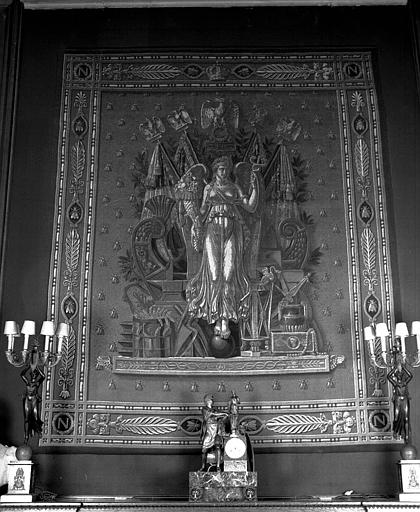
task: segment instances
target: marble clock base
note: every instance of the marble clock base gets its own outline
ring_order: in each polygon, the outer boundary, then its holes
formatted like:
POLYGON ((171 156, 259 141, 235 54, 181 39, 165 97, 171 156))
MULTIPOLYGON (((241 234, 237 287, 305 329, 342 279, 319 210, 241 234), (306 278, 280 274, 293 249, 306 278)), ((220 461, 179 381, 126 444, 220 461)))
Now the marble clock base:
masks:
POLYGON ((198 471, 189 473, 189 502, 206 502, 210 503, 233 502, 253 502, 257 501, 257 472, 206 472, 198 471))

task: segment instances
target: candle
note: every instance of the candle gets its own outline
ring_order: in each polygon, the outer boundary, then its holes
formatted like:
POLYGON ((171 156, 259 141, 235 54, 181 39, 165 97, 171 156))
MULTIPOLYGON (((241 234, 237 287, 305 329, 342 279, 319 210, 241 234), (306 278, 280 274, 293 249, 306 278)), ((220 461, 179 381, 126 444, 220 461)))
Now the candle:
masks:
POLYGON ((378 323, 376 326, 376 334, 381 340, 381 349, 382 353, 386 353, 387 351, 387 341, 386 339, 389 335, 389 331, 387 326, 386 323, 378 323))
POLYGON ((59 323, 56 334, 58 338, 58 345, 57 352, 61 354, 62 349, 63 339, 64 337, 68 337, 69 333, 69 328, 68 324, 64 323, 59 323))
POLYGON ((23 350, 28 350, 29 340, 29 336, 35 334, 35 322, 30 320, 25 320, 21 331, 24 335, 24 343, 23 350))
POLYGON ((40 334, 45 336, 45 339, 44 352, 49 352, 49 342, 50 336, 54 336, 55 331, 54 326, 54 322, 50 321, 44 321, 42 325, 42 326, 40 334))
POLYGON ((4 334, 7 335, 8 339, 8 351, 13 351, 14 347, 14 337, 16 337, 20 335, 20 329, 18 324, 14 321, 6 321, 5 323, 4 330, 4 334))
POLYGON ((364 328, 364 337, 367 342, 368 340, 370 353, 373 357, 374 353, 374 346, 375 334, 373 330, 372 326, 368 326, 364 328))
POLYGON ((395 337, 399 337, 401 346, 401 351, 404 356, 406 352, 405 339, 409 334, 407 326, 408 325, 404 322, 400 322, 396 324, 395 333, 395 337))
POLYGON ((412 324, 411 333, 416 336, 417 351, 420 353, 420 321, 413 321, 412 324))
POLYGON ((402 336, 400 339, 401 347, 401 351, 404 356, 406 353, 405 337, 402 336))

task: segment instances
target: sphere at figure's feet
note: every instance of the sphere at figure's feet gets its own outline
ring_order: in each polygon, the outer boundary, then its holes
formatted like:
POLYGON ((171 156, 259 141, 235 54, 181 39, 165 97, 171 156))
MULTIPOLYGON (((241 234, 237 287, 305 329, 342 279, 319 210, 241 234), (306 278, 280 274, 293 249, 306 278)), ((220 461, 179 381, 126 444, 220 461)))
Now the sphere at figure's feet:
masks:
POLYGON ((214 334, 212 338, 211 339, 210 345, 211 345, 212 352, 220 352, 225 350, 227 345, 227 340, 222 338, 219 334, 214 334))
POLYGON ((417 451, 415 447, 413 445, 409 444, 405 444, 401 450, 400 453, 403 460, 415 460, 417 457, 417 451))
POLYGON ((220 336, 220 334, 216 334, 211 337, 210 343, 210 351, 213 356, 219 358, 224 358, 231 357, 235 350, 235 346, 231 338, 225 339, 220 336))
POLYGON ((30 446, 28 445, 21 445, 23 446, 19 446, 16 450, 16 456, 17 460, 30 460, 32 455, 32 450, 30 446))

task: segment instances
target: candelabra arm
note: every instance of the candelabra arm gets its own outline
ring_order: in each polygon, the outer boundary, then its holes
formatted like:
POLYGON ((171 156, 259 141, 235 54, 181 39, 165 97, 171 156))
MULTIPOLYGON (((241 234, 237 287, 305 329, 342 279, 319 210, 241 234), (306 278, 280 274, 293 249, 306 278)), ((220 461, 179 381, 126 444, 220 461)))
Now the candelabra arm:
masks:
POLYGON ((407 355, 405 363, 407 364, 413 368, 416 368, 420 366, 420 353, 419 351, 415 351, 417 352, 412 356, 411 361, 407 355))
POLYGON ((386 355, 382 353, 381 357, 376 357, 374 353, 373 355, 372 352, 370 355, 371 365, 381 369, 386 369, 390 368, 386 360, 386 355))
POLYGON ((18 354, 13 350, 7 350, 5 351, 6 357, 8 362, 15 367, 21 367, 25 365, 27 363, 29 351, 27 350, 22 350, 19 358, 18 354))
POLYGON ((51 368, 56 366, 58 364, 62 357, 62 352, 55 353, 51 353, 48 351, 46 351, 40 354, 40 360, 41 364, 47 368, 51 368))

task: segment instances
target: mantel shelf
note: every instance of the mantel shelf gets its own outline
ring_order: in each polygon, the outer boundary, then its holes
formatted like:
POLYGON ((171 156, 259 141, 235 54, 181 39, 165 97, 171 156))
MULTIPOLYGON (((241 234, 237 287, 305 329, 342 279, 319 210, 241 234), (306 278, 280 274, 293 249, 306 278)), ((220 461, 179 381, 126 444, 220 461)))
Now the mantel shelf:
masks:
POLYGON ((215 511, 215 507, 223 508, 224 512, 245 512, 258 509, 259 512, 394 512, 402 512, 419 510, 420 502, 406 502, 390 500, 374 501, 342 500, 338 501, 318 500, 300 500, 296 499, 284 500, 263 499, 253 503, 196 503, 175 499, 152 498, 144 499, 128 499, 117 497, 103 498, 99 499, 84 497, 84 500, 75 500, 48 502, 1 504, 0 508, 1 512, 18 512, 22 511, 41 512, 122 512, 132 511, 147 512, 181 512, 185 510, 198 510, 202 512, 215 511))

